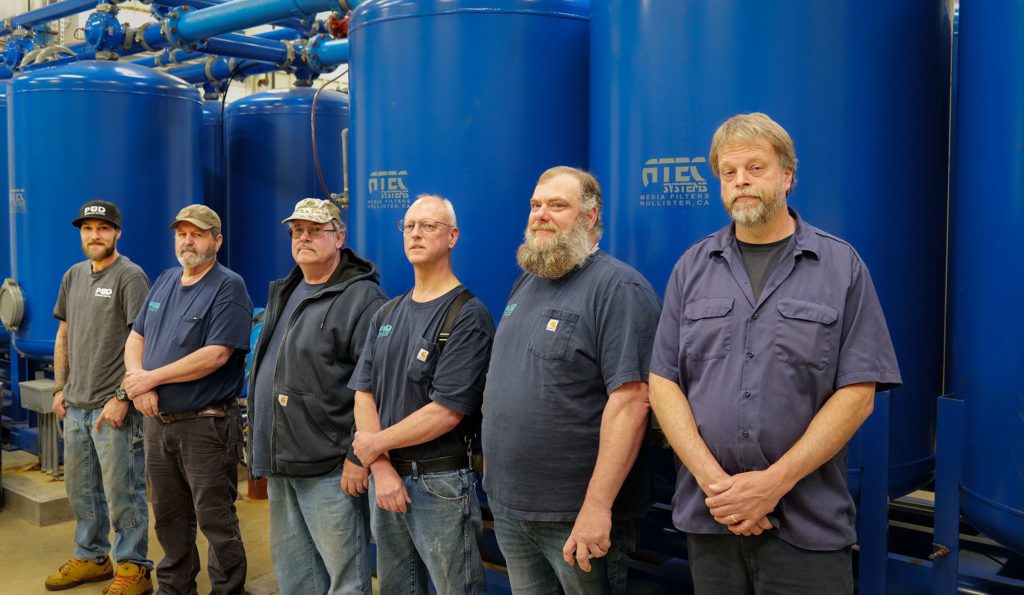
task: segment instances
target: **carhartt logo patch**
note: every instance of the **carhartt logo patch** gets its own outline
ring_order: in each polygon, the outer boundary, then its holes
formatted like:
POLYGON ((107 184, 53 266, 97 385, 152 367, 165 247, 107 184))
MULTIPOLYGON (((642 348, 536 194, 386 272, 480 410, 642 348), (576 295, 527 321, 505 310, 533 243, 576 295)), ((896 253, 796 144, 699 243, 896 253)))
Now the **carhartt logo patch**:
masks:
POLYGON ((95 297, 108 298, 112 298, 113 294, 113 290, 108 288, 96 288, 94 295, 95 297))
POLYGON ((509 316, 513 313, 517 306, 518 305, 514 303, 506 306, 505 310, 504 308, 503 316, 509 316))
POLYGON ((279 394, 278 396, 278 400, 279 404, 283 407, 287 406, 288 400, 288 396, 283 394, 279 394))
POLYGON ((378 334, 378 337, 388 337, 393 329, 393 326, 389 324, 380 327, 378 334))
POLYGON ((428 351, 424 349, 420 349, 416 357, 419 361, 424 362, 426 361, 429 355, 428 351))
POLYGON ((546 326, 546 330, 550 332, 556 332, 559 322, 557 319, 549 319, 549 320, 546 326))

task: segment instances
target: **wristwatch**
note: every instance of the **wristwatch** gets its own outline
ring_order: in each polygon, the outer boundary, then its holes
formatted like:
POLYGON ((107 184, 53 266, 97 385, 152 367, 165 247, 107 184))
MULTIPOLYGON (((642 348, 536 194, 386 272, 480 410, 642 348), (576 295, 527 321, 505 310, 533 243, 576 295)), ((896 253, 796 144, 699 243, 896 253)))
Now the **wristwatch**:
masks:
POLYGON ((115 397, 118 401, 125 402, 129 401, 128 393, 122 388, 118 388, 115 393, 115 397))

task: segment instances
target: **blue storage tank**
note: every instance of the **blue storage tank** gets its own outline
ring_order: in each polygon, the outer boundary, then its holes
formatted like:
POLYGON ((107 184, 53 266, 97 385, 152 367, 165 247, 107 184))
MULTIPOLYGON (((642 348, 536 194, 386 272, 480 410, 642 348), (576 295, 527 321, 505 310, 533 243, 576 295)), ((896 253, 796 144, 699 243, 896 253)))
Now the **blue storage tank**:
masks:
POLYGON ((1017 314, 1024 291, 1024 260, 1016 246, 1024 220, 1024 3, 1008 0, 962 3, 959 23, 958 136, 955 152, 957 178, 951 212, 950 354, 949 367, 952 392, 965 401, 964 476, 961 493, 963 514, 978 528, 1018 554, 1024 556, 1024 394, 1020 372, 1024 356, 1024 326, 1017 314))
MULTIPOLYGON (((307 197, 327 199, 314 166, 311 121, 311 108, 315 90, 308 88, 294 88, 256 94, 234 101, 228 106, 224 118, 227 165, 227 210, 225 239, 232 268, 244 278, 256 306, 266 305, 269 282, 286 275, 295 266, 286 227, 280 222, 290 215, 296 202, 307 197)), ((343 190, 342 132, 349 124, 349 100, 346 94, 325 90, 317 97, 316 110, 317 155, 327 189, 333 194, 343 190)))
POLYGON ((83 259, 79 233, 71 224, 80 205, 91 199, 115 201, 122 212, 123 233, 117 248, 154 278, 163 269, 176 264, 169 225, 180 208, 199 199, 202 189, 202 172, 199 159, 200 93, 179 79, 134 64, 102 61, 81 61, 65 65, 41 68, 20 74, 10 81, 8 88, 12 246, 12 272, 25 297, 25 316, 14 336, 15 348, 24 355, 50 359, 58 322, 51 316, 64 270, 83 259))
POLYGON ((368 0, 354 11, 351 23, 351 85, 353 101, 352 236, 357 249, 379 265, 386 294, 398 295, 413 286, 412 269, 404 255, 402 237, 395 224, 419 193, 440 194, 454 201, 461 233, 454 255, 454 270, 462 281, 498 316, 505 305, 507 293, 519 273, 514 256, 527 222, 529 203, 537 176, 549 167, 560 164, 587 167, 589 2, 585 0, 368 0))
MULTIPOLYGON (((203 169, 203 204, 210 207, 220 215, 226 218, 226 170, 222 113, 223 105, 220 100, 210 99, 204 101, 202 105, 201 150, 203 169)), ((230 263, 227 257, 227 250, 222 249, 221 260, 225 265, 230 267, 230 263)))
MULTIPOLYGON (((722 0, 714 2, 639 2, 632 0, 594 0, 591 37, 591 167, 605 190, 608 246, 612 254, 636 266, 658 289, 664 288, 674 263, 691 244, 728 223, 718 183, 706 161, 713 133, 724 120, 738 112, 765 112, 789 130, 795 142, 799 166, 790 202, 806 221, 852 242, 869 266, 888 320, 906 385, 893 395, 890 472, 890 494, 899 496, 927 483, 932 476, 935 405, 941 386, 950 34, 950 22, 945 0, 895 0, 876 10, 861 3, 829 3, 807 0, 773 4, 769 11, 761 0, 722 0)), ((851 492, 857 493, 861 465, 857 443, 850 446, 851 492)))
MULTIPOLYGON (((8 120, 7 87, 5 82, 0 82, 0 184, 0 189, 6 199, 9 192, 8 182, 8 120)), ((0 282, 11 276, 11 244, 13 240, 12 230, 10 224, 10 208, 0 208, 0 232, 3 236, 0 240, 0 282)), ((0 324, 0 339, 4 339, 9 335, 4 326, 0 324)))

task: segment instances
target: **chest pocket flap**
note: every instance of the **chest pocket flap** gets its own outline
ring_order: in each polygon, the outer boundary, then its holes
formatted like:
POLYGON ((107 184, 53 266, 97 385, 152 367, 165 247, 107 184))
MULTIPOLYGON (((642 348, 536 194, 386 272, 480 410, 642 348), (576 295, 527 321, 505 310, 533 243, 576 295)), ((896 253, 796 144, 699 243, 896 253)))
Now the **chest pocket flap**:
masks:
POLYGON ((685 306, 684 310, 684 314, 687 319, 694 320, 721 317, 726 315, 732 310, 734 303, 734 299, 730 297, 721 297, 719 298, 711 298, 699 299, 688 302, 685 306))
POLYGON ((579 318, 579 313, 564 310, 544 308, 540 319, 533 322, 535 328, 531 340, 530 349, 537 356, 543 359, 561 359, 565 358, 573 332, 579 318))
POLYGON ((834 323, 838 318, 838 311, 830 306, 801 300, 791 299, 784 299, 779 301, 777 307, 781 315, 787 318, 816 322, 828 325, 834 323))

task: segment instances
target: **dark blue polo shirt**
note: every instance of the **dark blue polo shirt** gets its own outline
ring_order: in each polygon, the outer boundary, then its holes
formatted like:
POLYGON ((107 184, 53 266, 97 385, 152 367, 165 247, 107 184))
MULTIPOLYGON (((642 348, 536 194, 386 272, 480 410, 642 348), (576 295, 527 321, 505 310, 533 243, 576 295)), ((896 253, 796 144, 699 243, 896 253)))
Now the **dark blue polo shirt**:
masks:
MULTIPOLYGON (((597 458, 602 417, 610 394, 626 383, 648 380, 650 354, 661 306, 654 290, 638 272, 599 249, 579 268, 554 281, 526 274, 514 286, 496 333, 484 392, 482 437, 485 463, 484 485, 491 508, 516 518, 538 521, 574 521, 583 503, 597 458)), ((644 447, 620 491, 612 509, 616 520, 643 516, 651 502, 650 466, 644 447)))
MULTIPOLYGON (((731 225, 693 245, 677 262, 669 281, 651 363, 651 372, 679 383, 692 409, 699 431, 710 450, 728 474, 767 469, 796 443, 819 410, 837 389, 854 383, 875 382, 880 392, 901 384, 895 352, 868 270, 851 245, 797 219, 797 229, 786 253, 769 277, 759 300, 755 301, 731 225)), ((846 487, 846 447, 832 459, 798 483, 780 502, 774 513, 780 538, 796 546, 813 550, 836 550, 855 543, 854 505, 846 487)), ((673 521, 677 528, 692 533, 725 534, 728 530, 712 518, 704 502, 705 495, 684 467, 679 472, 673 504, 673 521)))
POLYGON ((153 370, 178 360, 205 346, 220 345, 235 348, 226 364, 202 378, 193 381, 161 385, 157 389, 160 411, 164 413, 178 413, 194 411, 238 396, 243 383, 245 354, 249 349, 249 337, 253 307, 241 277, 218 263, 192 286, 181 286, 182 269, 177 267, 166 270, 155 281, 132 329, 145 337, 143 368, 153 370))

